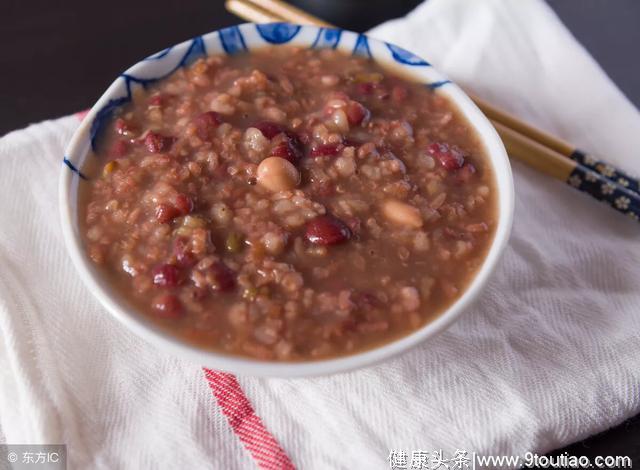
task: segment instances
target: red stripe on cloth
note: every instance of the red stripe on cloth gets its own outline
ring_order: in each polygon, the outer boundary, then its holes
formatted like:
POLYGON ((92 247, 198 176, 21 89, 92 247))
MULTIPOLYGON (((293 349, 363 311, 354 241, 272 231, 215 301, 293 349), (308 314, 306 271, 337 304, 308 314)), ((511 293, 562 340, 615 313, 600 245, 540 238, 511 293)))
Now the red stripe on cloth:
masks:
POLYGON ((203 368, 204 373, 210 387, 231 427, 244 446, 251 454, 260 469, 269 470, 294 470, 295 467, 276 439, 266 428, 255 412, 251 404, 241 388, 235 376, 231 374, 203 368))
MULTIPOLYGON (((251 454, 260 469, 267 470, 295 470, 295 467, 273 435, 267 430, 262 421, 256 414, 252 406, 234 375, 203 368, 205 377, 219 405, 233 430, 244 446, 251 454)), ((81 121, 85 117, 89 110, 85 110, 74 114, 81 121)))

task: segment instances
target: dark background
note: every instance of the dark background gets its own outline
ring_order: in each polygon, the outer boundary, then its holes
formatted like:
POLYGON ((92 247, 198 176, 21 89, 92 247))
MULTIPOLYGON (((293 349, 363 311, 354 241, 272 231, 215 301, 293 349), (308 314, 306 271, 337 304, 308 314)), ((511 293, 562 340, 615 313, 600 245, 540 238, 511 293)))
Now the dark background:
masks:
MULTIPOLYGON (((238 23, 238 19, 226 12, 222 0, 166 0, 161 2, 113 0, 102 2, 71 0, 66 2, 5 0, 0 7, 0 135, 41 120, 70 114, 90 107, 118 74, 139 59, 170 45, 219 28, 238 23)), ((638 60, 638 47, 640 43, 640 0, 547 0, 554 10, 636 106, 640 106, 640 64, 638 60)), ((387 19, 404 14, 419 2, 415 0, 295 0, 299 5, 333 23, 349 29, 363 31, 387 19), (367 15, 362 15, 362 4, 366 5, 367 15)), ((640 415, 602 434, 557 451, 552 454, 588 455, 591 459, 598 455, 630 455, 636 465, 640 462, 640 415)))

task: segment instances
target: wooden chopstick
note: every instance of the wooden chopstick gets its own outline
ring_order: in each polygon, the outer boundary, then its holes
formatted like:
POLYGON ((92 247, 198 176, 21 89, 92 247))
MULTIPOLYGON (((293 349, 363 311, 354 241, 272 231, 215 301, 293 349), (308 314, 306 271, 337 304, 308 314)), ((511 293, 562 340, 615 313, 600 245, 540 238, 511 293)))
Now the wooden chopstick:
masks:
POLYGON ((278 16, 261 6, 250 3, 243 0, 227 0, 224 5, 228 11, 244 19, 258 23, 265 23, 277 21, 287 21, 282 17, 278 16))
POLYGON ((273 16, 281 18, 286 21, 292 21, 287 18, 295 18, 295 22, 298 24, 306 24, 327 27, 334 28, 335 26, 290 4, 280 0, 260 0, 254 1, 246 0, 249 2, 270 12, 273 16))
POLYGON ((469 95, 486 116, 495 123, 496 121, 526 137, 551 149, 565 157, 569 158, 602 175, 607 179, 611 180, 633 192, 640 193, 640 183, 637 178, 632 176, 610 164, 599 160, 580 150, 561 138, 554 136, 531 125, 473 95, 469 95))
POLYGON ((513 154, 518 155, 518 160, 537 170, 555 178, 563 181, 567 180, 577 164, 573 161, 566 158, 557 152, 552 150, 538 142, 524 136, 516 131, 497 121, 492 121, 510 155, 513 154))
MULTIPOLYGON (((476 97, 472 97, 475 103, 489 118, 502 139, 509 155, 531 167, 554 178, 565 182, 637 220, 640 216, 640 195, 637 191, 638 181, 612 166, 590 158, 564 141, 525 123, 476 97), (610 175, 617 178, 611 180, 610 175)), ((262 22, 290 22, 300 24, 309 24, 326 27, 334 27, 328 23, 313 16, 280 0, 226 0, 226 7, 229 11, 249 21, 262 22)))
POLYGON ((497 121, 491 121, 502 139, 509 155, 517 155, 518 160, 537 170, 564 182, 581 191, 595 198, 608 204, 613 208, 636 220, 640 214, 640 195, 629 189, 608 179, 600 173, 572 159, 567 158, 539 142, 521 134, 515 130, 497 121))

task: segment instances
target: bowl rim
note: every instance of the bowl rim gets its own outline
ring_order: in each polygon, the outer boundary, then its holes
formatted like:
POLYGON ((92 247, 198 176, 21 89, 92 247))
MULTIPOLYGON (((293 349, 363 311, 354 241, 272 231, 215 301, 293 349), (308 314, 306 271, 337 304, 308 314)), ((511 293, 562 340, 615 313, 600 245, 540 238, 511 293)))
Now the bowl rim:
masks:
POLYGON ((512 172, 506 151, 495 129, 468 96, 456 85, 421 58, 399 47, 362 34, 340 29, 285 23, 258 24, 246 23, 214 31, 170 47, 135 64, 117 78, 113 82, 89 111, 71 138, 65 151, 63 168, 59 183, 59 202, 63 236, 71 259, 86 286, 111 315, 144 340, 203 366, 249 376, 288 378, 318 376, 344 372, 376 364, 405 352, 446 329, 466 310, 483 289, 507 246, 512 227, 514 208, 514 192, 512 172), (164 78, 183 65, 190 53, 198 44, 219 45, 211 54, 201 47, 206 56, 236 52, 227 50, 224 37, 235 37, 234 42, 238 44, 237 33, 244 48, 290 43, 311 47, 331 47, 356 53, 359 46, 383 67, 401 68, 404 75, 428 85, 449 98, 476 132, 492 165, 498 194, 498 222, 492 243, 480 268, 461 296, 436 318, 412 333, 367 350, 350 355, 313 361, 279 362, 264 361, 205 349, 188 343, 153 325, 124 300, 118 298, 85 253, 77 222, 77 189, 82 179, 81 164, 88 155, 94 130, 102 112, 126 92, 130 95, 131 78, 145 86, 144 80, 152 81, 158 79, 159 62, 169 56, 179 61, 173 70, 160 76, 164 78), (293 40, 280 41, 294 30, 293 40), (336 34, 338 38, 335 44, 331 43, 336 34), (317 46, 318 40, 328 43, 317 46), (147 79, 149 73, 157 78, 147 79))

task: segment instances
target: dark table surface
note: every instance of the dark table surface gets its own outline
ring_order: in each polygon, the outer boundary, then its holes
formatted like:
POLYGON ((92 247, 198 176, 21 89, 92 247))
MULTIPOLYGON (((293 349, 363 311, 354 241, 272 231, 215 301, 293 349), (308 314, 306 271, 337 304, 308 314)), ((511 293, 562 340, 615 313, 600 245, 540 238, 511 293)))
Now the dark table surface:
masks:
MULTIPOLYGON (((66 115, 90 107, 118 74, 136 61, 167 46, 218 28, 238 23, 238 19, 225 11, 223 2, 219 0, 166 0, 162 2, 113 0, 106 2, 93 2, 70 0, 66 2, 4 0, 0 17, 0 135, 40 120, 66 115)), ((548 0, 553 9, 636 106, 640 106, 640 65, 637 59, 637 47, 640 41, 640 0, 548 0)), ((407 12, 418 2, 414 0, 367 0, 368 15, 353 14, 349 4, 364 0, 296 0, 307 9, 342 27, 363 31, 384 20, 407 12)), ((552 453, 594 457, 600 455, 630 455, 636 464, 640 463, 640 415, 610 430, 552 453)))

